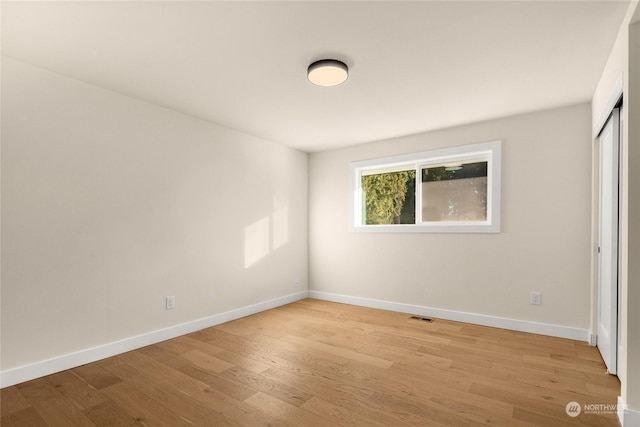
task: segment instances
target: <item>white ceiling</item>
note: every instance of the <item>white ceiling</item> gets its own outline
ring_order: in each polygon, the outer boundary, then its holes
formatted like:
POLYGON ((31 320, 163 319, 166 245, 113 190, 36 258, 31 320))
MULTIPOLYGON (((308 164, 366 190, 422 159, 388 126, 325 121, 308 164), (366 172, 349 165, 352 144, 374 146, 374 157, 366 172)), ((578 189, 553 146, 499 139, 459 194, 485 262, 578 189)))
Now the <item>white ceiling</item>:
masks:
POLYGON ((2 53, 8 56, 159 105, 307 151, 317 151, 586 101, 590 100, 629 3, 625 1, 354 1, 221 2, 114 1, 110 2, 2 2, 2 53), (351 75, 345 84, 331 88, 319 88, 306 81, 306 68, 312 61, 332 57, 348 63, 351 75))

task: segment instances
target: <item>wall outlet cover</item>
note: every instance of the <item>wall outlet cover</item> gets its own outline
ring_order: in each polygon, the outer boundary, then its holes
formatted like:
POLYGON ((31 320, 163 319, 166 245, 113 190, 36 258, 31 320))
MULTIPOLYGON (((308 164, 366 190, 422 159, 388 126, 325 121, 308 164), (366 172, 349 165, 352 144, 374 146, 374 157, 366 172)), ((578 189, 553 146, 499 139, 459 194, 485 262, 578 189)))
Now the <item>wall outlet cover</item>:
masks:
POLYGON ((540 305, 541 303, 541 294, 538 292, 531 292, 530 299, 530 303, 533 305, 540 305))
POLYGON ((170 310, 175 308, 175 297, 173 296, 167 296, 165 299, 165 308, 166 310, 170 310))

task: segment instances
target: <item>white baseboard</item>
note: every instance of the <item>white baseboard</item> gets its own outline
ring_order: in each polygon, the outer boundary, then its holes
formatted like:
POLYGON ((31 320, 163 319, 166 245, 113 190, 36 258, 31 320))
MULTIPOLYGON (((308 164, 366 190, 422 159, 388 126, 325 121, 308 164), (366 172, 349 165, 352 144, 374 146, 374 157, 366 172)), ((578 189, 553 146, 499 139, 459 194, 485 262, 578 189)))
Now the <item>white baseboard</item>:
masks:
MULTIPOLYGON (((588 342, 590 334, 588 330, 497 317, 428 307, 314 291, 302 291, 293 294, 214 315, 110 343, 7 370, 0 372, 0 388, 6 387, 69 369, 196 331, 300 300, 308 297, 323 300, 420 315, 506 329, 579 340, 588 342)), ((640 418, 640 413, 624 410, 625 419, 636 420, 640 418)), ((640 422, 627 421, 629 426, 640 425, 640 422)))
POLYGON ((342 295, 316 291, 309 291, 309 297, 316 299, 387 310, 407 313, 462 322, 511 330, 564 338, 589 342, 590 331, 582 329, 554 325, 471 313, 440 309, 423 306, 400 303, 342 295))
POLYGON ((247 306, 158 330, 91 348, 26 365, 6 370, 0 372, 0 388, 6 387, 69 369, 153 344, 243 317, 297 301, 308 297, 308 291, 303 291, 252 305, 247 306))
POLYGON ((621 396, 618 396, 617 408, 617 412, 618 418, 622 427, 631 427, 640 426, 640 411, 637 411, 628 409, 626 404, 624 400, 621 396))

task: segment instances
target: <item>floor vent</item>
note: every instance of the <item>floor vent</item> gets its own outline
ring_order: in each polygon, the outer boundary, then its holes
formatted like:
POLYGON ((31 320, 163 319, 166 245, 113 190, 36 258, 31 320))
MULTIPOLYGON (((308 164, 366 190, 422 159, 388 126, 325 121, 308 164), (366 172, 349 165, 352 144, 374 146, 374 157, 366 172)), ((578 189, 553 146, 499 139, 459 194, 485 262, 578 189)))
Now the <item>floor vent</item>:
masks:
POLYGON ((430 323, 434 321, 434 319, 425 317, 417 316, 412 316, 409 318, 413 319, 423 321, 430 323))

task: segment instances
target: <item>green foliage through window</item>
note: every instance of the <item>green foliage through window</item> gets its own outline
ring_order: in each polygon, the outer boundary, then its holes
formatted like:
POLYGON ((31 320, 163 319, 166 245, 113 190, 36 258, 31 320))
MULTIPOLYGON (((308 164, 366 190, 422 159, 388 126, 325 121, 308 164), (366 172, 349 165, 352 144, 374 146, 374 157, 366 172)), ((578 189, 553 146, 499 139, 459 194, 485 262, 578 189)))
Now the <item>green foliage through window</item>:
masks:
POLYGON ((362 186, 365 210, 365 224, 369 225, 378 224, 415 224, 415 170, 404 171, 367 175, 362 176, 362 186))

